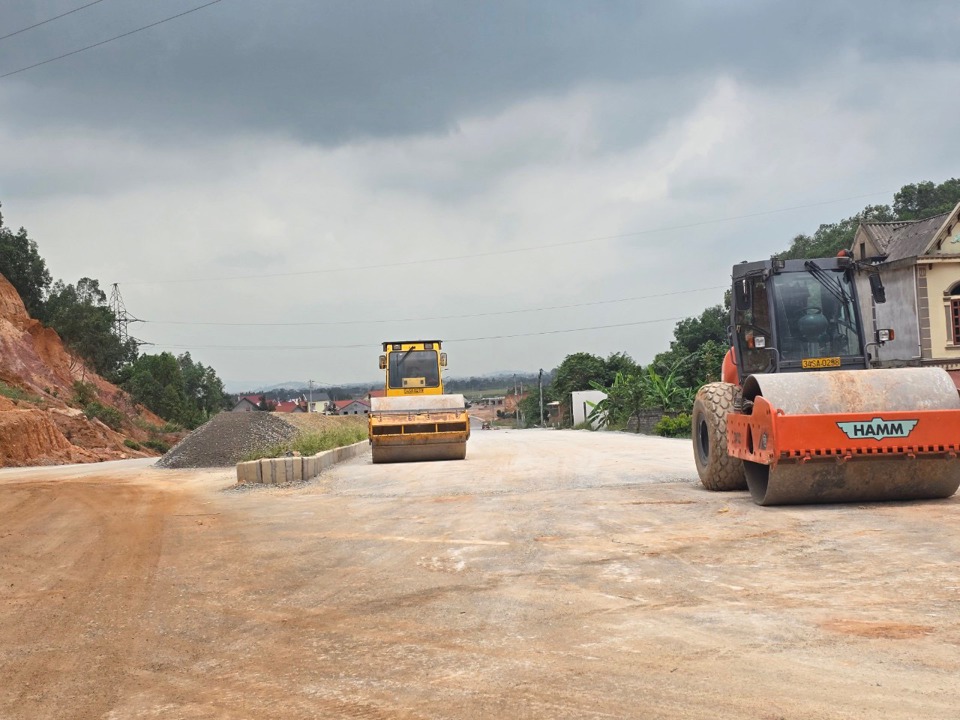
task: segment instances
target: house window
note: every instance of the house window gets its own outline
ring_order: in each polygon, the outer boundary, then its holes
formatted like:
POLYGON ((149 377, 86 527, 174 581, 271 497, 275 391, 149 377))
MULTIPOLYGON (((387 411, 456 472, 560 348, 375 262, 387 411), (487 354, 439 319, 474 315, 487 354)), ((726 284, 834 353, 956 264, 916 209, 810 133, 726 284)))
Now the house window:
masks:
POLYGON ((948 325, 951 331, 950 342, 954 345, 960 345, 960 283, 956 283, 949 291, 947 310, 949 316, 948 325))
POLYGON ((953 344, 960 344, 960 298, 956 298, 951 301, 952 320, 953 340, 953 344))

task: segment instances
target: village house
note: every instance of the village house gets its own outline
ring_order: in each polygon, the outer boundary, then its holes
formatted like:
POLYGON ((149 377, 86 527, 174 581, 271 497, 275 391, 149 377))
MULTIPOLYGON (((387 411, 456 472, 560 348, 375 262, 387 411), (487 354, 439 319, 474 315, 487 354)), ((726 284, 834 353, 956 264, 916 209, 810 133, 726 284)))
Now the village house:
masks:
POLYGON ((870 342, 880 329, 894 329, 894 339, 882 345, 869 348, 875 364, 886 367, 905 366, 936 366, 945 368, 960 387, 960 203, 952 211, 923 220, 890 222, 864 222, 859 225, 851 250, 857 260, 871 263, 877 270, 885 288, 886 302, 877 304, 871 297, 869 273, 857 273, 857 282, 864 326, 870 342))
POLYGON ((363 400, 342 400, 333 402, 335 409, 334 414, 341 415, 349 415, 368 414, 370 410, 370 404, 363 400))
POLYGON ((231 409, 232 412, 244 412, 257 411, 259 408, 260 396, 252 395, 246 396, 239 396, 237 401, 231 409))
POLYGON ((303 413, 307 412, 307 402, 305 401, 292 400, 290 401, 277 402, 273 411, 283 413, 303 413))
POLYGON ((307 402, 307 411, 313 413, 325 413, 329 411, 330 398, 328 394, 324 392, 324 393, 313 392, 310 399, 307 402))

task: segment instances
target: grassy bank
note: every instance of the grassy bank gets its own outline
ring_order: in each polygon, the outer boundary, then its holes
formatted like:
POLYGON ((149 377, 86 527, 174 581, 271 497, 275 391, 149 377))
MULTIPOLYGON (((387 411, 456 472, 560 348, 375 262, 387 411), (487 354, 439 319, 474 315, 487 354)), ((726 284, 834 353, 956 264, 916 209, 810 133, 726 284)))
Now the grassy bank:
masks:
POLYGON ((243 456, 242 461, 250 461, 265 458, 272 458, 281 457, 289 453, 294 452, 304 456, 312 455, 327 450, 352 444, 367 439, 367 431, 366 426, 358 425, 345 425, 331 427, 318 431, 303 432, 288 441, 262 449, 252 451, 243 456))

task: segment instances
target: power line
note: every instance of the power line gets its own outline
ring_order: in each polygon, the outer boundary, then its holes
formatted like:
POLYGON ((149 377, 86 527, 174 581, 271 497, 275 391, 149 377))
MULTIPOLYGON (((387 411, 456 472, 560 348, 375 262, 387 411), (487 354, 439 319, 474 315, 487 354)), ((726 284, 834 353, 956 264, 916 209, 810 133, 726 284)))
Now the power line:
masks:
MULTIPOLYGON (((475 337, 446 339, 444 343, 482 341, 540 336, 628 327, 665 322, 675 322, 684 319, 683 317, 672 317, 612 324, 532 332, 528 333, 506 334, 475 337)), ((189 350, 198 349, 264 350, 273 351, 293 350, 298 351, 323 350, 355 349, 362 348, 367 349, 379 345, 379 342, 345 345, 312 346, 306 345, 264 345, 260 346, 242 345, 170 345, 162 343, 155 343, 158 347, 189 350)))
POLYGON ((66 58, 149 29, 221 2, 221 0, 209 0, 211 1, 177 14, 107 39, 49 59, 5 73, 0 75, 0 79, 6 78, 19 73, 66 58))
POLYGON ((28 31, 67 16, 99 3, 104 0, 92 0, 94 1, 81 6, 52 17, 8 34, 0 37, 0 41, 28 31))
POLYGON ((124 285, 164 284, 246 280, 306 276, 403 267, 425 264, 464 260, 543 250, 660 233, 695 228, 717 223, 754 218, 882 195, 891 195, 893 191, 882 191, 812 203, 713 219, 678 225, 646 229, 625 233, 573 240, 451 256, 402 261, 398 262, 313 270, 214 277, 176 278, 161 280, 137 280, 125 281, 124 285))
POLYGON ((487 317, 576 308, 660 298, 691 293, 725 289, 729 285, 721 285, 647 295, 560 305, 469 314, 451 315, 427 317, 329 321, 291 322, 224 322, 178 321, 138 320, 135 321, 153 324, 201 326, 255 327, 268 327, 272 326, 283 327, 322 326, 379 324, 409 322, 419 322, 487 317))

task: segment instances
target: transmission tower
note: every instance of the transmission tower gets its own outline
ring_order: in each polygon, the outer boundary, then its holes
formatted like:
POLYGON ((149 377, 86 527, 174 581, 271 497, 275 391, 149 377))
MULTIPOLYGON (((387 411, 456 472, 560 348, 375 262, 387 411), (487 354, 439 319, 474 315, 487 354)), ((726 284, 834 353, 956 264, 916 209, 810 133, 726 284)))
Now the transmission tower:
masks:
MULTIPOLYGON (((118 283, 113 283, 112 286, 110 300, 110 307, 115 317, 114 324, 115 333, 124 345, 131 339, 129 332, 129 324, 141 321, 128 313, 119 289, 118 283)), ((140 344, 140 342, 134 337, 134 341, 140 344)))

